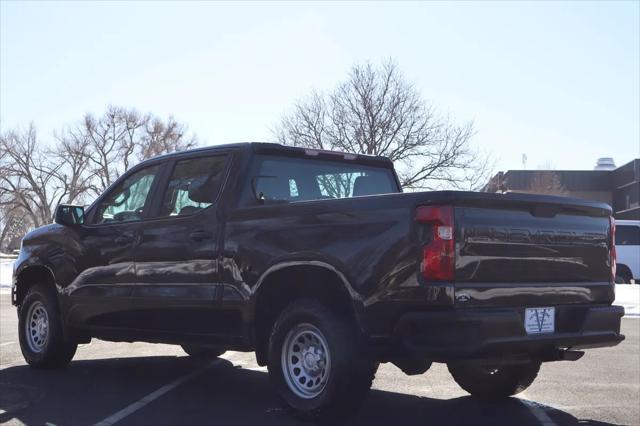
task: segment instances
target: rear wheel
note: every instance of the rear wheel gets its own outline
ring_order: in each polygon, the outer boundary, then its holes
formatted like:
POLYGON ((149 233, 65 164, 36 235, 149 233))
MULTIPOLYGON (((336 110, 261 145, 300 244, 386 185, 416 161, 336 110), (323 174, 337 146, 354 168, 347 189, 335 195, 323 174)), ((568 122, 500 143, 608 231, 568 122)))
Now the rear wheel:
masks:
POLYGON ((353 321, 329 310, 314 300, 299 300, 290 305, 281 313, 273 327, 269 342, 268 367, 271 380, 288 411, 300 418, 312 420, 329 419, 346 416, 357 410, 363 401, 372 383, 378 364, 367 353, 353 321))
POLYGON ((510 364, 493 364, 481 361, 464 361, 448 363, 448 368, 458 385, 473 396, 492 399, 503 398, 522 392, 532 384, 538 373, 541 365, 540 361, 531 361, 526 363, 510 364))
POLYGON ((77 348, 77 344, 71 337, 65 328, 61 317, 57 299, 54 290, 47 286, 38 284, 31 287, 19 308, 19 340, 22 353, 25 360, 31 367, 46 369, 60 368, 65 366, 72 360, 77 348))
POLYGON ((193 357, 204 358, 215 358, 225 353, 226 351, 217 347, 211 346, 191 344, 184 344, 186 345, 181 345, 182 349, 189 355, 193 357))

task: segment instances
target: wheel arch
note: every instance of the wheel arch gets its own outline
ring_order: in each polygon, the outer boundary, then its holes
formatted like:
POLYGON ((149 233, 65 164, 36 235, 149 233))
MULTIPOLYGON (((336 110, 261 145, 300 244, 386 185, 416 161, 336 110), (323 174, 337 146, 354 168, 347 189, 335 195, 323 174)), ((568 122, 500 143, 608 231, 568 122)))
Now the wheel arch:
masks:
POLYGON ((20 268, 16 273, 15 286, 16 284, 14 305, 19 306, 22 302, 31 287, 36 284, 44 284, 52 287, 55 291, 56 285, 55 276, 50 267, 40 263, 33 263, 20 268))
POLYGON ((268 340, 273 325, 279 313, 293 301, 302 298, 310 298, 318 300, 334 311, 352 317, 356 322, 360 330, 364 330, 361 320, 362 298, 353 288, 344 274, 330 264, 318 261, 292 261, 274 265, 265 272, 258 281, 252 299, 252 308, 251 331, 257 359, 259 365, 266 365, 268 340))
POLYGON ((634 279, 633 274, 630 267, 625 264, 617 264, 616 267, 616 274, 624 277, 629 280, 634 279))

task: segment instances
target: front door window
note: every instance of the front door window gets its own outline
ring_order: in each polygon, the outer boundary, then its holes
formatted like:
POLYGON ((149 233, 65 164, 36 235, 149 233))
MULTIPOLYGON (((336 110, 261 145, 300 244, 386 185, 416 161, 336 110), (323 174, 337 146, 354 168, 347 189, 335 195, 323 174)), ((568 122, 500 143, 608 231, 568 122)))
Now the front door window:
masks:
POLYGON ((158 174, 160 166, 157 165, 145 168, 131 175, 122 181, 116 188, 112 190, 100 204, 98 208, 93 223, 98 224, 127 222, 140 220, 144 217, 145 211, 145 207, 149 205, 148 198, 152 186, 158 174))

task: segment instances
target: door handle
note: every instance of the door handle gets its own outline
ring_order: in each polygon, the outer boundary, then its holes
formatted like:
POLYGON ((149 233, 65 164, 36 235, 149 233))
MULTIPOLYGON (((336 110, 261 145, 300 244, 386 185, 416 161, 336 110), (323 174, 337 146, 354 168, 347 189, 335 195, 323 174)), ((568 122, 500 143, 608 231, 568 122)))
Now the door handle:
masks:
POLYGON ((194 231, 189 234, 189 238, 194 241, 201 241, 212 238, 212 234, 209 232, 201 230, 196 230, 198 231, 194 231))
POLYGON ((127 234, 123 234, 114 239, 115 243, 121 246, 123 246, 129 244, 133 241, 133 235, 127 234))

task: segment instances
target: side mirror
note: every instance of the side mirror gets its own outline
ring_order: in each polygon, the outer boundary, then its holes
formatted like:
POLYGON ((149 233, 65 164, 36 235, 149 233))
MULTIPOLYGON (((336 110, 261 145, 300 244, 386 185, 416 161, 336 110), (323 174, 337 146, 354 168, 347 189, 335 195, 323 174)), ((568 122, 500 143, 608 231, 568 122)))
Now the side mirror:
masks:
POLYGON ((62 225, 69 226, 79 225, 84 223, 84 207, 82 206, 60 204, 57 206, 54 217, 54 222, 62 225))

